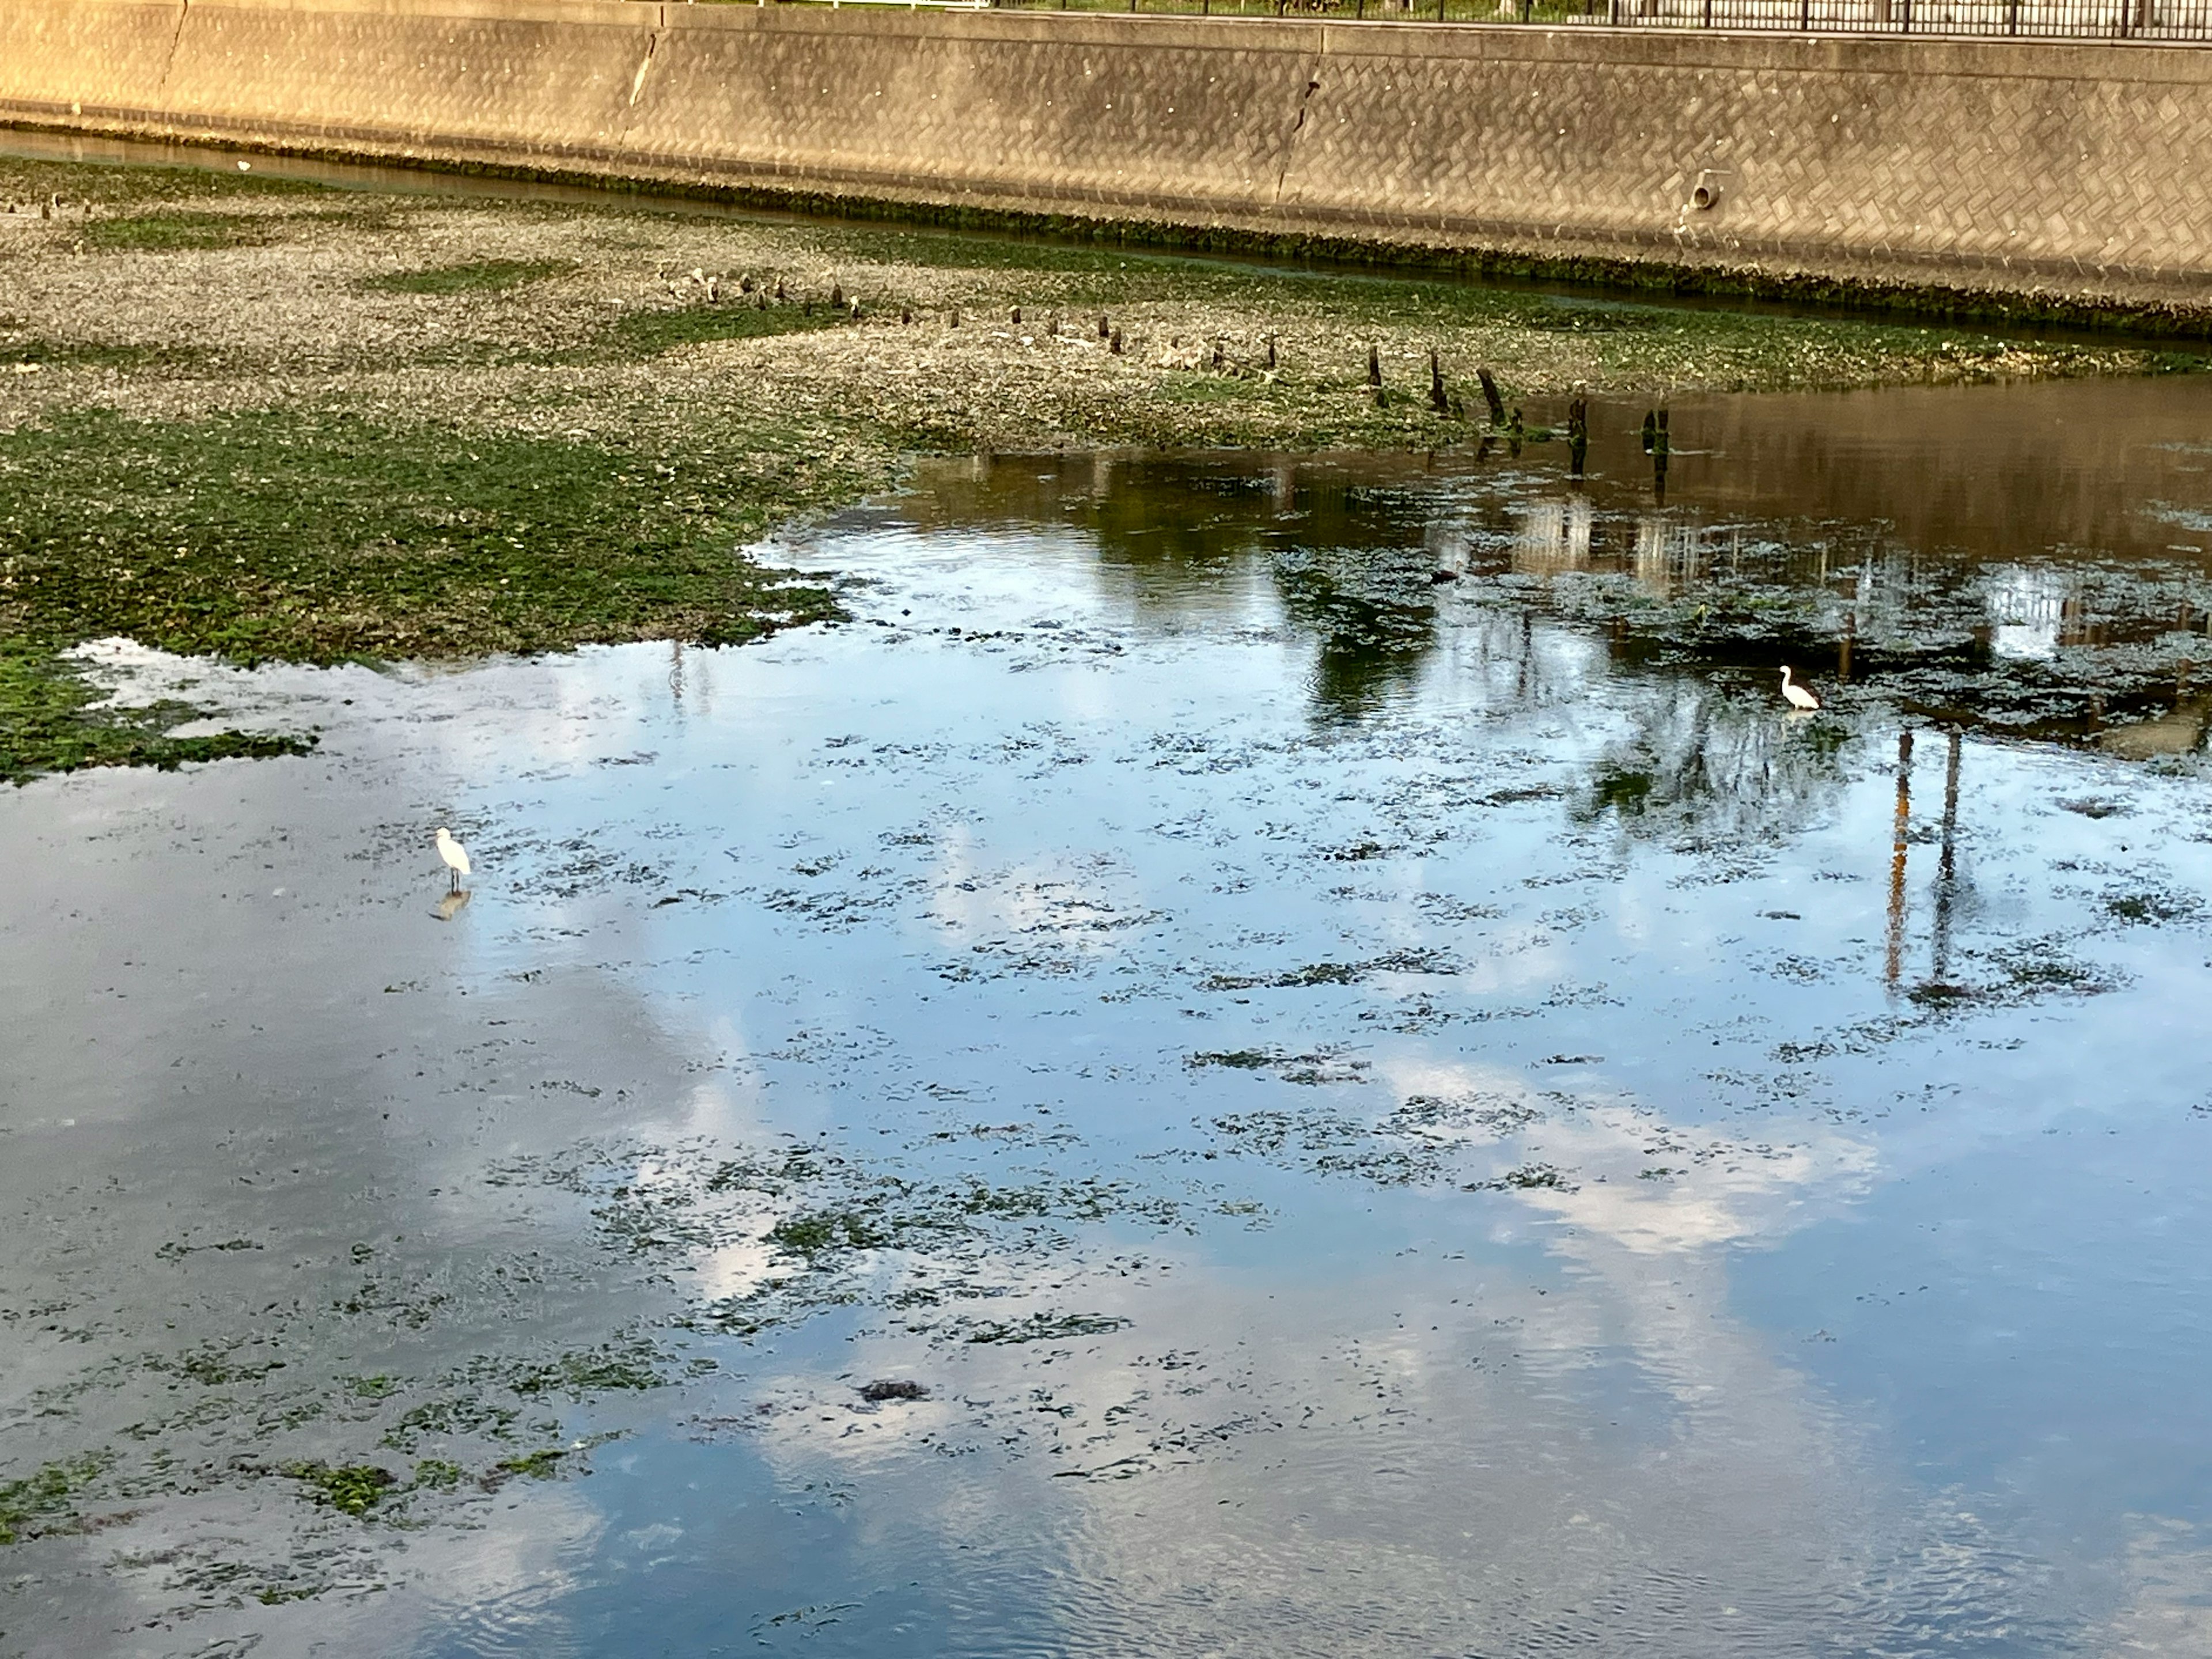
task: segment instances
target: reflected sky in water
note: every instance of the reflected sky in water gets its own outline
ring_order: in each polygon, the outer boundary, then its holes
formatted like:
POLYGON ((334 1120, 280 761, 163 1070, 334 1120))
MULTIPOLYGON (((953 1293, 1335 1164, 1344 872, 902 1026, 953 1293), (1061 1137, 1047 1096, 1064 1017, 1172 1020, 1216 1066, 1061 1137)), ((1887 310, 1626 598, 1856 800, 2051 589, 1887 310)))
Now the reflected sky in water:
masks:
MULTIPOLYGON (((1678 404, 1661 507, 1633 408, 1594 407, 1585 479, 1559 442, 1402 459, 1007 458, 930 469, 914 495, 817 526, 781 550, 853 574, 855 622, 732 653, 641 647, 442 676, 270 675, 234 684, 329 728, 311 760, 51 781, 0 800, 0 850, 55 879, 0 908, 13 1077, 0 1090, 15 1362, 0 1450, 20 1465, 130 1436, 199 1387, 260 1408, 194 1419, 191 1475, 101 1532, 21 1545, 0 1629, 88 1652, 191 1651, 258 1637, 267 1651, 924 1654, 2198 1654, 2212 1649, 2205 1026, 2212 812, 2200 775, 2204 392, 2185 381, 1678 404), (321 1515, 240 1460, 366 1455, 404 1472, 394 1425, 463 1371, 632 1337, 659 1346, 663 1387, 528 1398, 557 1417, 569 1473, 414 1500, 416 1530, 321 1515), (181 1303, 206 1344, 264 1341, 286 1373, 117 1380, 181 1303), (387 1399, 270 1425, 298 1378, 375 1372, 387 1399), (444 918, 428 827, 450 820, 476 860, 472 901, 444 918), (312 1595, 225 1600, 217 1565, 246 1558, 312 1595), (1807 720, 1778 696, 1786 660, 1829 700, 1807 720), (925 1399, 865 1400, 872 1379, 917 1382, 925 1399)), ((498 1445, 426 1431, 407 1445, 477 1472, 498 1445)))

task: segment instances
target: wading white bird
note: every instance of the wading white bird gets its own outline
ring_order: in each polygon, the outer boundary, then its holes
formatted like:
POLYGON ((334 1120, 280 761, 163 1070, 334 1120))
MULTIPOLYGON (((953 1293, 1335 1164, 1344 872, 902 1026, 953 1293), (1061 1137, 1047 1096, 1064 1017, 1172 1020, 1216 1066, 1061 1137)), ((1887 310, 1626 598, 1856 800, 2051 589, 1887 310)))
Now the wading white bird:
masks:
POLYGON ((435 843, 441 858, 452 873, 452 890, 459 891, 461 879, 471 873, 470 860, 466 852, 460 843, 453 837, 448 828, 441 826, 436 830, 435 843))
POLYGON ((1783 695, 1793 708, 1803 712, 1816 712, 1821 706, 1820 700, 1810 690, 1793 681, 1791 667, 1784 665, 1781 670, 1783 695))

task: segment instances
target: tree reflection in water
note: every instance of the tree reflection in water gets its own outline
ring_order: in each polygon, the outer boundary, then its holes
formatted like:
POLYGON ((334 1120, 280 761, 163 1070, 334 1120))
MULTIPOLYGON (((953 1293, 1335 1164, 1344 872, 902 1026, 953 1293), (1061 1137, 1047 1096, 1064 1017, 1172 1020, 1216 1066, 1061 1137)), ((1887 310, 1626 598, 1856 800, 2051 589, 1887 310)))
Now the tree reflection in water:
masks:
POLYGON ((1668 841, 1686 850, 1728 850, 1776 845, 1795 835, 1831 806, 1844 786, 1840 760, 1851 739, 1848 727, 1835 720, 1792 720, 1707 681, 1682 675, 1646 680, 1623 708, 1632 731, 1608 746, 1593 770, 1581 811, 1585 818, 1614 820, 1626 834, 1668 841))
MULTIPOLYGON (((2100 434, 2054 435, 2030 409, 2013 434, 2002 419, 1960 436, 1948 398, 1898 398, 1870 425, 1849 398, 1711 399, 1672 409, 1670 504, 1655 505, 1648 458, 1629 411, 1599 408, 1588 415, 1588 453, 1579 470, 1564 443, 1528 445, 1518 459, 1486 445, 1424 455, 1144 454, 997 458, 941 468, 901 507, 920 527, 1066 528, 1133 619, 1167 625, 1259 610, 1312 642, 1311 714, 1322 724, 1360 724, 1407 698, 1439 654, 1488 607, 1549 617, 1605 640, 1617 672, 1687 674, 1698 685, 1621 693, 1622 702, 1681 701, 1704 715, 1706 743, 1729 748, 1723 686, 1762 709, 1779 663, 1854 693, 1835 713, 1845 720, 1869 691, 1901 713, 2016 734, 2097 741, 2117 753, 2168 756, 2202 746, 2190 674, 2212 653, 2212 533, 2172 504, 2186 495, 2187 453, 2139 444, 2110 457, 2112 435, 2171 392, 2101 389, 2118 425, 2100 434), (1992 477, 2018 482, 2023 444, 2044 481, 2006 496, 1993 542, 1984 520, 1992 477)), ((1650 811, 1708 792, 1696 776, 1734 775, 1735 763, 1690 760, 1680 744, 1701 718, 1659 715, 1649 764, 1629 759, 1622 779, 1650 775, 1650 811)))

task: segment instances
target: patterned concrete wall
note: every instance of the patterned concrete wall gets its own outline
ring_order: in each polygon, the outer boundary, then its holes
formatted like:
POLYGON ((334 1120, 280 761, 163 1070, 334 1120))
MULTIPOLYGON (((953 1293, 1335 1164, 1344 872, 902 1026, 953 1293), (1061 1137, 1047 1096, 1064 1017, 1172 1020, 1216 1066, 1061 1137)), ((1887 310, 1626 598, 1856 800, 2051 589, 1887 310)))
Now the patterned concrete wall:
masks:
POLYGON ((0 116, 100 129, 588 171, 808 192, 1406 243, 1654 259, 2118 298, 2212 302, 2212 48, 1430 25, 523 0, 5 0, 0 6, 0 116), (1710 210, 1688 205, 1701 175, 1718 193, 1710 210))

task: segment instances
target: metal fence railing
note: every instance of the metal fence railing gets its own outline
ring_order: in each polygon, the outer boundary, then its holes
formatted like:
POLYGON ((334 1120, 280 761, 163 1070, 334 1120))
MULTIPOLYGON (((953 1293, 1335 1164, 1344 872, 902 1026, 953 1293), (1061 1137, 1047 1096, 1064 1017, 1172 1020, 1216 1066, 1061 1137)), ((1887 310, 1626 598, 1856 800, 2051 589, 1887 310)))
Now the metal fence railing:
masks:
POLYGON ((1911 36, 1970 36, 2168 42, 2212 41, 2212 0, 959 0, 962 4, 1009 9, 1462 22, 1520 22, 1553 27, 1585 25, 1911 36))

